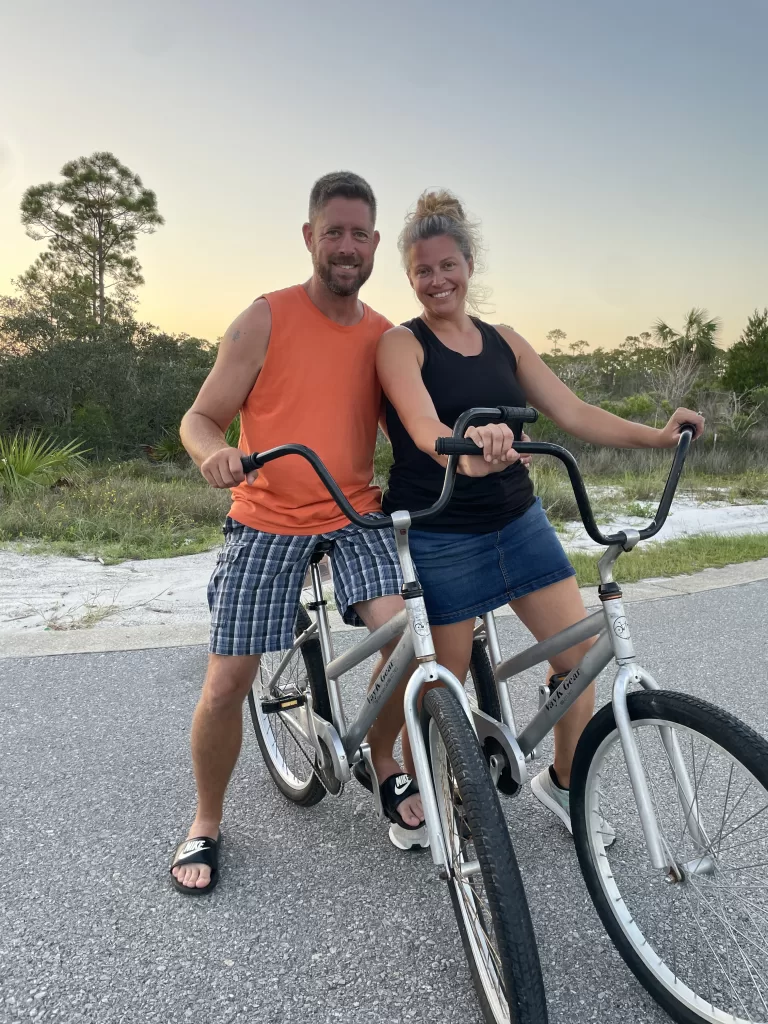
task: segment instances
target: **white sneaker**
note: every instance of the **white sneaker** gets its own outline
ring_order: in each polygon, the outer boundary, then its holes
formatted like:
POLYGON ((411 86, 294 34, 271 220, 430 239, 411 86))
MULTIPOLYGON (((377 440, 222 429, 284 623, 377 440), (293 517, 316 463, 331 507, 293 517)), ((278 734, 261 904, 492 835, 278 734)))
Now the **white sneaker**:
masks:
POLYGON ((407 829, 395 823, 392 823, 389 830, 389 837, 394 846, 403 851, 408 851, 415 847, 426 849, 430 844, 426 823, 415 829, 407 829))
MULTIPOLYGON (((568 830, 572 835, 569 801, 569 791, 557 786, 552 779, 550 769, 546 768, 531 780, 531 790, 538 800, 549 809, 564 823, 568 830)), ((604 846, 609 848, 615 840, 616 836, 614 828, 606 819, 601 818, 601 829, 604 846)))

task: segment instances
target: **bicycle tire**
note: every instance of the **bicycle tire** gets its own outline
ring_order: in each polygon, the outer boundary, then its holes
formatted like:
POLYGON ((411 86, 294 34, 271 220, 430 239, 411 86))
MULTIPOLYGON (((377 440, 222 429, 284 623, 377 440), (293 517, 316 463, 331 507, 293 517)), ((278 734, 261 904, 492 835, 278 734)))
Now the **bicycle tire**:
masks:
MULTIPOLYGON (((309 753, 308 744, 304 755, 307 763, 307 778, 304 784, 288 766, 285 755, 281 755, 273 721, 291 712, 264 715, 260 710, 261 687, 269 683, 270 671, 263 672, 266 656, 262 656, 259 675, 248 693, 248 702, 256 738, 266 766, 276 786, 287 799, 300 806, 309 807, 319 802, 326 795, 327 789, 319 777, 314 749, 309 753)), ((318 639, 314 637, 306 641, 293 655, 294 659, 301 657, 312 697, 315 713, 328 721, 332 720, 321 648, 318 639)), ((301 603, 298 608, 294 635, 298 638, 311 624, 311 618, 301 603)), ((278 664, 286 652, 278 652, 270 659, 270 663, 278 664)), ((304 750, 292 735, 297 748, 304 750)), ((299 754, 296 763, 303 763, 299 754)))
POLYGON ((497 721, 501 721, 501 710, 496 682, 484 642, 480 639, 473 640, 469 670, 476 694, 479 709, 497 721))
POLYGON ((762 987, 757 989, 757 1018, 744 1000, 753 995, 744 988, 739 992, 736 985, 744 976, 743 965, 757 988, 750 962, 753 950, 734 959, 728 947, 723 998, 732 998, 728 984, 743 1008, 744 1018, 717 1006, 718 969, 700 968, 689 946, 711 951, 723 971, 723 937, 710 940, 700 925, 690 928, 689 917, 705 911, 713 916, 728 940, 744 934, 731 923, 744 913, 768 924, 768 888, 749 872, 746 889, 734 889, 730 881, 734 871, 755 868, 754 863, 738 869, 732 865, 742 856, 761 863, 767 860, 768 836, 759 851, 748 845, 755 840, 723 843, 732 833, 758 819, 741 789, 741 806, 728 811, 731 785, 735 802, 742 783, 734 781, 734 764, 756 783, 758 815, 768 811, 768 743, 750 727, 723 710, 690 695, 666 691, 630 693, 626 703, 649 781, 649 788, 666 850, 675 851, 680 877, 651 869, 633 800, 622 829, 621 818, 613 823, 618 837, 610 850, 600 849, 600 824, 590 828, 590 820, 609 815, 604 796, 630 785, 625 771, 612 773, 607 763, 612 751, 623 765, 623 755, 611 703, 594 716, 579 740, 571 775, 571 820, 578 859, 591 899, 615 947, 643 987, 677 1024, 703 1024, 763 1020, 768 996, 768 955, 757 955, 758 971, 762 962, 762 987), (699 841, 687 829, 686 816, 676 804, 678 822, 659 805, 659 794, 668 773, 671 793, 680 791, 671 758, 662 745, 659 726, 674 728, 683 761, 692 759, 696 816, 705 832, 699 841), (716 835, 717 817, 703 808, 705 793, 712 786, 722 822, 716 835), (716 752, 710 761, 710 752, 695 765, 696 740, 709 742, 716 752), (736 892, 736 911, 729 916, 722 899, 731 891, 736 892), (630 864, 634 846, 639 864, 645 856, 645 876, 630 864), (712 871, 695 870, 711 854, 712 871), (678 951, 675 940, 677 933, 690 945, 678 951), (643 900, 652 891, 653 912, 643 900), (708 986, 708 999, 701 995, 699 985, 708 986), (717 767, 720 754, 725 763, 722 770, 717 767), (627 892, 638 894, 626 903, 627 892), (696 846, 694 859, 687 851, 696 846), (744 826, 733 824, 743 817, 744 826))
POLYGON ((427 744, 445 845, 451 861, 447 880, 451 899, 476 993, 487 1024, 544 1024, 548 1021, 544 988, 535 935, 524 888, 507 825, 485 761, 475 735, 457 699, 448 690, 432 689, 424 697, 421 720, 427 744), (471 878, 461 875, 461 865, 478 866, 471 878), (491 949, 485 939, 495 940, 495 950, 491 949), (471 917, 478 919, 478 927, 473 926, 471 917), (483 960, 483 948, 487 946, 487 958, 483 960))

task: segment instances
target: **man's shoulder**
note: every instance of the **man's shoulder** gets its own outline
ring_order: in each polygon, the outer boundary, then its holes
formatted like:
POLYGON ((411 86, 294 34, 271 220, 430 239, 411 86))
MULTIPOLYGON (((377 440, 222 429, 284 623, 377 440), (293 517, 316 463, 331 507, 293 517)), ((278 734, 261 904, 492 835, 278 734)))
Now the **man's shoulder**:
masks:
POLYGON ((301 300, 306 293, 303 284, 296 284, 281 289, 277 289, 262 293, 255 302, 264 302, 271 307, 275 307, 280 305, 293 303, 301 300))
POLYGON ((268 338, 271 328, 272 312, 271 307, 265 296, 260 296, 244 309, 229 328, 227 334, 233 340, 238 340, 246 331, 251 332, 265 333, 268 338))

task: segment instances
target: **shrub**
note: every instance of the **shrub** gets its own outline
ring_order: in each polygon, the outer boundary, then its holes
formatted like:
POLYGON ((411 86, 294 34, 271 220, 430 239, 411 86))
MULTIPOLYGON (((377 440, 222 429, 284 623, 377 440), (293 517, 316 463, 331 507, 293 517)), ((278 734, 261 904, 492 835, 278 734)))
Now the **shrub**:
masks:
POLYGON ((85 465, 85 451, 76 439, 62 446, 36 431, 26 435, 18 432, 11 437, 0 437, 0 490, 10 495, 17 495, 35 486, 48 487, 60 481, 71 483, 75 476, 85 465))

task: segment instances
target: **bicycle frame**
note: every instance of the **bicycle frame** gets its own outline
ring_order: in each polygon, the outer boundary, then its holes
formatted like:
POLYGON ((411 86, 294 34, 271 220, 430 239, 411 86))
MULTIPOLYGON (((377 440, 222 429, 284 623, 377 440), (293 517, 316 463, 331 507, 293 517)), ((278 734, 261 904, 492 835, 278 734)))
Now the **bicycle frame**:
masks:
MULTIPOLYGON (((342 783, 350 778, 350 765, 363 757, 375 779, 365 736, 415 656, 417 664, 405 692, 405 717, 430 838, 433 861, 448 870, 424 740, 418 722, 418 699, 426 684, 441 682, 455 694, 482 743, 491 737, 506 755, 513 778, 521 785, 526 778, 525 758, 614 657, 619 667, 613 685, 613 705, 619 734, 652 865, 675 872, 677 866, 665 853, 627 708, 627 688, 632 684, 659 690, 655 679, 637 663, 619 587, 612 580, 613 565, 620 554, 658 533, 666 520, 696 426, 684 423, 680 428, 677 449, 655 518, 642 531, 630 530, 604 535, 598 527, 574 456, 560 445, 514 441, 518 453, 553 455, 565 464, 588 536, 608 548, 599 563, 601 611, 503 663, 493 614, 485 615, 485 629, 502 711, 502 723, 471 707, 458 679, 437 663, 422 593, 416 578, 408 546, 409 513, 396 512, 373 525, 353 509, 317 454, 303 445, 289 444, 241 458, 243 470, 247 473, 282 455, 297 454, 310 462, 333 499, 349 520, 364 528, 393 528, 404 581, 405 609, 352 650, 335 659, 318 567, 311 566, 317 620, 297 641, 281 663, 275 681, 296 649, 318 630, 327 675, 332 724, 314 714, 310 689, 306 694, 308 735, 322 764, 342 783), (540 687, 540 709, 518 738, 506 680, 592 636, 599 637, 582 660, 550 693, 546 686, 540 687), (377 677, 355 721, 347 728, 337 679, 399 635, 401 639, 377 677)), ((496 408, 472 408, 457 418, 451 437, 438 437, 435 452, 449 456, 440 498, 428 509, 414 512, 414 520, 438 515, 450 502, 459 454, 477 454, 478 447, 463 435, 471 422, 515 422, 534 422, 537 415, 533 410, 500 406, 496 408)), ((699 822, 696 800, 675 736, 659 727, 665 749, 676 775, 680 800, 694 840, 706 844, 706 836, 699 822)), ((501 768, 494 754, 489 760, 496 782, 501 768)))
MULTIPOLYGON (((504 723, 513 734, 524 757, 535 756, 535 748, 602 671, 615 659, 619 667, 613 683, 612 702, 618 731, 652 866, 657 869, 677 870, 674 861, 664 850, 643 767, 627 709, 627 696, 630 685, 635 684, 650 690, 661 689, 654 678, 637 663, 620 589, 612 580, 614 563, 620 554, 634 546, 640 538, 638 531, 628 531, 626 544, 611 545, 599 561, 601 609, 574 625, 506 660, 502 661, 494 613, 486 614, 475 635, 485 632, 489 657, 493 668, 504 723), (524 671, 541 663, 594 636, 598 638, 581 660, 551 692, 545 683, 540 684, 540 709, 521 732, 517 734, 507 682, 524 671)), ((678 795, 693 838, 704 847, 708 844, 700 821, 694 791, 687 774, 676 737, 669 729, 660 727, 661 738, 678 782, 678 795)), ((520 786, 526 781, 526 775, 520 773, 510 764, 511 775, 520 786)), ((702 861, 702 873, 710 868, 702 861)))
MULTIPOLYGON (((408 546, 409 513, 394 513, 395 536, 404 584, 405 608, 341 656, 334 656, 331 631, 318 563, 311 564, 313 600, 308 606, 317 618, 297 639, 281 661, 271 680, 273 689, 296 650, 312 637, 318 635, 325 669, 332 722, 327 722, 314 712, 310 687, 304 694, 308 711, 306 739, 312 743, 320 760, 342 783, 350 780, 352 765, 363 758, 374 781, 376 777, 365 737, 414 660, 418 665, 411 674, 404 696, 405 717, 429 838, 433 862, 443 871, 448 872, 449 860, 444 845, 425 741, 419 721, 419 697, 428 683, 440 683, 453 692, 477 733, 465 689, 452 673, 437 663, 424 601, 415 573, 408 546), (340 677, 362 663, 398 636, 400 640, 375 679, 354 721, 347 727, 339 684, 340 677)), ((490 719, 482 725, 507 740, 505 726, 490 719)), ((378 788, 374 784, 374 797, 379 815, 383 817, 378 788)), ((296 722, 284 720, 288 729, 298 729, 296 722)))

